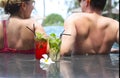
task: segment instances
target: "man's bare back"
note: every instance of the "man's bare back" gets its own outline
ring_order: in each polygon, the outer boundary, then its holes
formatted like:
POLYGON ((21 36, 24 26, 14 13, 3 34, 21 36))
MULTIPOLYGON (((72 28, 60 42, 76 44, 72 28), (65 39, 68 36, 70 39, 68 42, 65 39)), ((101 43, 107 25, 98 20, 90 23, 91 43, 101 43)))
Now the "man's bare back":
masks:
POLYGON ((106 4, 107 0, 78 0, 79 3, 81 7, 81 9, 83 13, 75 13, 68 17, 65 22, 64 26, 65 32, 63 34, 62 38, 61 51, 60 49, 61 55, 69 54, 70 53, 71 55, 71 52, 75 54, 87 54, 85 53, 94 54, 105 54, 109 52, 110 52, 111 49, 114 42, 118 42, 119 44, 119 22, 116 21, 110 18, 102 16, 102 11, 103 11, 106 4), (67 34, 71 34, 71 36, 69 35, 64 35, 67 34), (103 4, 100 4, 101 3, 103 4))
POLYGON ((88 53, 93 54, 99 53, 97 54, 102 54, 110 52, 111 49, 114 42, 118 42, 119 38, 119 23, 116 21, 110 18, 104 17, 95 13, 76 13, 72 15, 65 21, 64 29, 65 27, 65 30, 64 34, 71 34, 71 36, 63 35, 62 37, 61 54, 64 55, 64 54, 72 52, 76 54, 84 54, 88 53))

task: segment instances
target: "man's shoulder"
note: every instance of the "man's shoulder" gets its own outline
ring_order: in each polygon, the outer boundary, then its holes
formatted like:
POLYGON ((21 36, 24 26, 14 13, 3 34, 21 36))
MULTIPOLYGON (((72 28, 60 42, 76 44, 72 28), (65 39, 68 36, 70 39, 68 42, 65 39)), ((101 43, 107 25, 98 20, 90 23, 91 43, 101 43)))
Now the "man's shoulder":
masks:
POLYGON ((114 19, 109 17, 102 16, 102 18, 108 21, 116 21, 116 22, 118 21, 114 19))
POLYGON ((88 13, 74 13, 69 16, 70 17, 84 17, 90 14, 88 13))
POLYGON ((88 13, 74 13, 67 17, 67 20, 73 20, 74 21, 79 20, 83 20, 89 18, 88 16, 87 18, 88 13))

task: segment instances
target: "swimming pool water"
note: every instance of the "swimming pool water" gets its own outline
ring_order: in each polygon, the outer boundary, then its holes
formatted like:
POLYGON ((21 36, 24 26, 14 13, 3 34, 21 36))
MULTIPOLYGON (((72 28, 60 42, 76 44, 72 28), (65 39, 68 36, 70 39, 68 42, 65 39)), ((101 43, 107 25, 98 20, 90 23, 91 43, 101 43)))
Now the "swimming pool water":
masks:
POLYGON ((50 33, 54 33, 58 36, 56 37, 59 37, 61 33, 62 33, 64 29, 63 30, 63 26, 47 26, 43 28, 45 29, 45 30, 48 35, 50 35, 50 33))

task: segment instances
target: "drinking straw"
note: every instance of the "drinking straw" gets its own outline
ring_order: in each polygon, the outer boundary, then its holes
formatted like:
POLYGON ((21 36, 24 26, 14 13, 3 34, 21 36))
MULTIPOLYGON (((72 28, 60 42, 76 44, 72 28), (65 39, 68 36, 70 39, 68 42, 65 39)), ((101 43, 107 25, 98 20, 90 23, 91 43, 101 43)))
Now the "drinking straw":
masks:
POLYGON ((31 32, 32 30, 32 32, 36 38, 35 29, 35 25, 33 23, 33 29, 35 30, 30 29, 27 25, 26 28, 28 28, 31 32))
POLYGON ((64 35, 71 36, 71 34, 64 34, 64 33, 65 29, 60 35, 60 40, 63 34, 64 35))

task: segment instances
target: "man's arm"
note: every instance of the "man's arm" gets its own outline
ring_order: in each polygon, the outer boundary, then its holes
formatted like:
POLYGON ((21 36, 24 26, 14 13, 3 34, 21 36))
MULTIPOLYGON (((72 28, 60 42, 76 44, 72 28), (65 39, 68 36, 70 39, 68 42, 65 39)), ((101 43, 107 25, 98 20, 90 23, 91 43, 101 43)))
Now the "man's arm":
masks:
MULTIPOLYGON (((119 45, 119 29, 118 27, 116 38, 116 41, 119 45)), ((117 49, 112 48, 111 51, 112 52, 119 52, 119 48, 117 49)))
MULTIPOLYGON (((115 35, 116 39, 116 41, 119 45, 119 23, 120 22, 116 21, 111 23, 113 23, 113 26, 115 26, 116 33, 116 37, 115 35)), ((111 48, 111 52, 119 52, 119 48, 115 49, 117 48, 111 48)))
POLYGON ((62 39, 61 47, 60 54, 62 55, 71 54, 71 52, 73 48, 74 42, 75 42, 76 32, 74 20, 72 17, 70 17, 65 21, 64 26, 64 30, 65 30, 63 34, 61 39, 62 39))
POLYGON ((117 36, 116 40, 119 45, 119 28, 117 32, 117 36))

